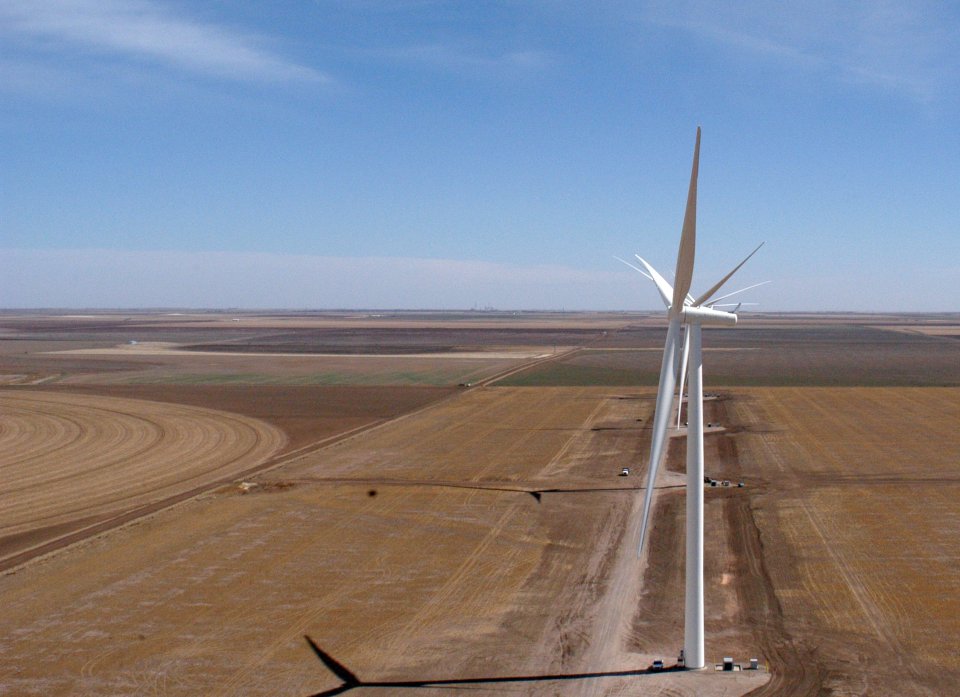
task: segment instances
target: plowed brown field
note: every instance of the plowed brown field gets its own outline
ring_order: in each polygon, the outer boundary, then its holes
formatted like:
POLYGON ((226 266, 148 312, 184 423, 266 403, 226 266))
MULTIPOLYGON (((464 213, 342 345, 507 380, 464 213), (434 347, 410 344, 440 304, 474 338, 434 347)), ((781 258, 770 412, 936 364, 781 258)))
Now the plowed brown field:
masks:
MULTIPOLYGON (((669 623, 639 638, 632 630, 654 602, 676 589, 657 589, 638 604, 643 572, 633 552, 640 479, 615 476, 622 463, 635 461, 646 446, 651 399, 597 389, 485 389, 464 392, 461 396, 298 459, 259 478, 260 485, 245 495, 230 487, 0 578, 0 592, 8 609, 0 620, 0 688, 16 694, 116 694, 310 695, 340 684, 309 649, 304 634, 366 681, 477 680, 459 688, 472 694, 630 694, 639 689, 677 694, 742 694, 766 680, 766 674, 643 674, 651 658, 675 656, 678 634, 669 623)), ((728 630, 721 644, 711 644, 711 657, 731 645, 731 632, 750 637, 750 628, 738 624, 735 606, 715 606, 710 619, 728 630)), ((434 695, 436 688, 406 686, 385 693, 434 695)), ((708 504, 710 519, 721 524, 717 497, 708 504)), ((661 565, 676 566, 678 555, 663 555, 661 565)))
POLYGON ((810 694, 941 695, 953 693, 960 684, 960 597, 956 592, 960 539, 960 461, 960 389, 794 389, 741 390, 731 402, 732 420, 746 427, 736 438, 743 475, 757 480, 761 491, 751 499, 762 542, 763 559, 785 621, 780 640, 792 636, 792 648, 773 657, 775 678, 763 694, 810 694), (823 683, 797 690, 800 668, 820 673, 823 683))
POLYGON ((263 461, 285 444, 282 431, 265 423, 239 415, 185 406, 116 398, 19 391, 0 391, 0 469, 3 485, 0 491, 0 562, 84 526, 93 525, 134 508, 234 475, 263 461))
POLYGON ((707 659, 758 657, 772 672, 649 674, 644 669, 654 657, 672 663, 683 634, 684 439, 671 438, 645 560, 634 553, 654 391, 636 384, 656 380, 663 322, 627 316, 472 320, 461 318, 278 317, 51 317, 15 318, 0 341, 0 382, 35 386, 0 390, 0 542, 8 556, 78 532, 81 542, 0 574, 0 695, 333 695, 341 683, 304 640, 304 635, 371 686, 348 694, 593 695, 944 695, 960 685, 960 603, 957 599, 960 387, 960 367, 956 338, 920 335, 945 318, 863 316, 755 319, 733 331, 712 333, 706 356, 708 391, 725 375, 735 385, 704 405, 711 428, 705 439, 707 474, 747 486, 705 488, 707 659), (218 355, 53 353, 127 346, 129 338, 221 348, 218 355), (395 352, 466 350, 487 351, 483 358, 391 356, 395 352), (523 345, 550 355, 540 363, 497 355, 523 345), (291 351, 299 356, 229 355, 235 345, 247 351, 291 351), (324 348, 381 355, 310 356, 324 348), (254 486, 225 483, 241 471, 254 486), (465 378, 481 385, 466 390, 452 386, 465 378))

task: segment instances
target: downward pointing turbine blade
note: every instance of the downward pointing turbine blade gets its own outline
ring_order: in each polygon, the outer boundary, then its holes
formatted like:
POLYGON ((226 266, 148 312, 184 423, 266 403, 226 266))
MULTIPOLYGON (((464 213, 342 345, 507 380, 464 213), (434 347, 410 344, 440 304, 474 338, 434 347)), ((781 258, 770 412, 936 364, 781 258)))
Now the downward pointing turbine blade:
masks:
POLYGON ((680 334, 680 317, 678 315, 671 318, 664 347, 659 384, 655 409, 647 486, 644 499, 644 506, 642 515, 638 555, 642 554, 648 524, 653 492, 659 466, 663 457, 665 436, 672 409, 676 374, 676 357, 680 334))
POLYGON ((683 306, 683 302, 689 291, 692 280, 695 254, 697 186, 699 156, 701 132, 698 126, 686 208, 684 219, 675 275, 675 281, 671 313, 678 316, 683 306))
POLYGON ((731 271, 705 293, 693 302, 693 306, 698 307, 700 306, 712 296, 731 277, 765 244, 763 242, 756 248, 731 271))
POLYGON ((679 375, 678 405, 677 412, 677 428, 679 429, 681 424, 681 420, 683 397, 684 384, 686 375, 689 356, 690 338, 690 330, 688 325, 684 333, 682 353, 680 362, 679 375))

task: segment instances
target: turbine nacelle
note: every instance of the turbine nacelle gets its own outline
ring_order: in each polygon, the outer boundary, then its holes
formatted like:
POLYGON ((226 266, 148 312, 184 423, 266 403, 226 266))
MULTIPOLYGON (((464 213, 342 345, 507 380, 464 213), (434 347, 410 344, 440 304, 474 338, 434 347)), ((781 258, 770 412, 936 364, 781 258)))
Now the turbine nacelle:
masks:
POLYGON ((686 324, 697 323, 707 325, 722 325, 731 326, 737 324, 737 315, 733 313, 714 309, 706 307, 698 307, 687 305, 682 309, 681 314, 682 321, 686 324))

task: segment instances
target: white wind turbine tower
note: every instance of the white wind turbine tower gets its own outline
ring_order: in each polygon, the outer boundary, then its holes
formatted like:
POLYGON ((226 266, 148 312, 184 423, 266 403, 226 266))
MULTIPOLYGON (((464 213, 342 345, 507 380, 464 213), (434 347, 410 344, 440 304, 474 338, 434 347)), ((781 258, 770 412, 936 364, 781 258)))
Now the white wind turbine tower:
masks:
POLYGON ((730 272, 700 297, 694 298, 689 293, 693 273, 695 250, 697 181, 701 132, 698 126, 691 176, 673 287, 646 261, 637 256, 645 271, 635 267, 654 282, 668 310, 669 323, 662 361, 654 417, 648 478, 641 524, 639 552, 643 550, 656 477, 664 452, 664 444, 678 373, 683 376, 689 355, 686 510, 686 578, 684 655, 686 668, 701 669, 704 665, 703 539, 703 401, 701 327, 705 324, 720 325, 734 325, 737 321, 737 314, 714 309, 712 305, 734 293, 729 294, 710 302, 711 298, 730 277, 758 250, 759 246, 730 272), (679 357, 681 324, 686 326, 682 363, 679 357))

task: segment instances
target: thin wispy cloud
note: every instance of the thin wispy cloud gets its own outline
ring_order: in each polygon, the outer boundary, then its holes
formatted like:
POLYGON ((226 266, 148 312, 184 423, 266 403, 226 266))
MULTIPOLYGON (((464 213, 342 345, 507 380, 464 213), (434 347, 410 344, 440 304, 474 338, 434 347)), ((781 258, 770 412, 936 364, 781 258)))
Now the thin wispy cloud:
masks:
POLYGON ((144 63, 154 63, 193 73, 235 80, 283 81, 327 81, 328 77, 316 70, 285 59, 261 47, 259 39, 224 27, 179 15, 160 4, 146 0, 5 0, 0 6, 0 34, 9 46, 15 45, 23 52, 43 57, 66 54, 131 59, 144 63))
POLYGON ((950 49, 958 39, 955 18, 942 16, 951 11, 943 5, 929 2, 867 1, 842 3, 813 2, 790 5, 774 2, 720 5, 702 0, 680 0, 665 2, 655 0, 645 5, 643 19, 649 23, 682 30, 734 49, 781 61, 799 68, 822 71, 841 82, 882 88, 918 101, 932 101, 949 88, 944 82, 949 71, 944 67, 957 62, 950 49))
POLYGON ((499 75, 506 71, 522 74, 530 72, 536 72, 552 66, 555 62, 555 57, 549 52, 532 49, 496 50, 489 47, 472 47, 450 43, 430 43, 383 49, 372 49, 369 53, 383 59, 413 66, 454 73, 493 74, 499 75))

